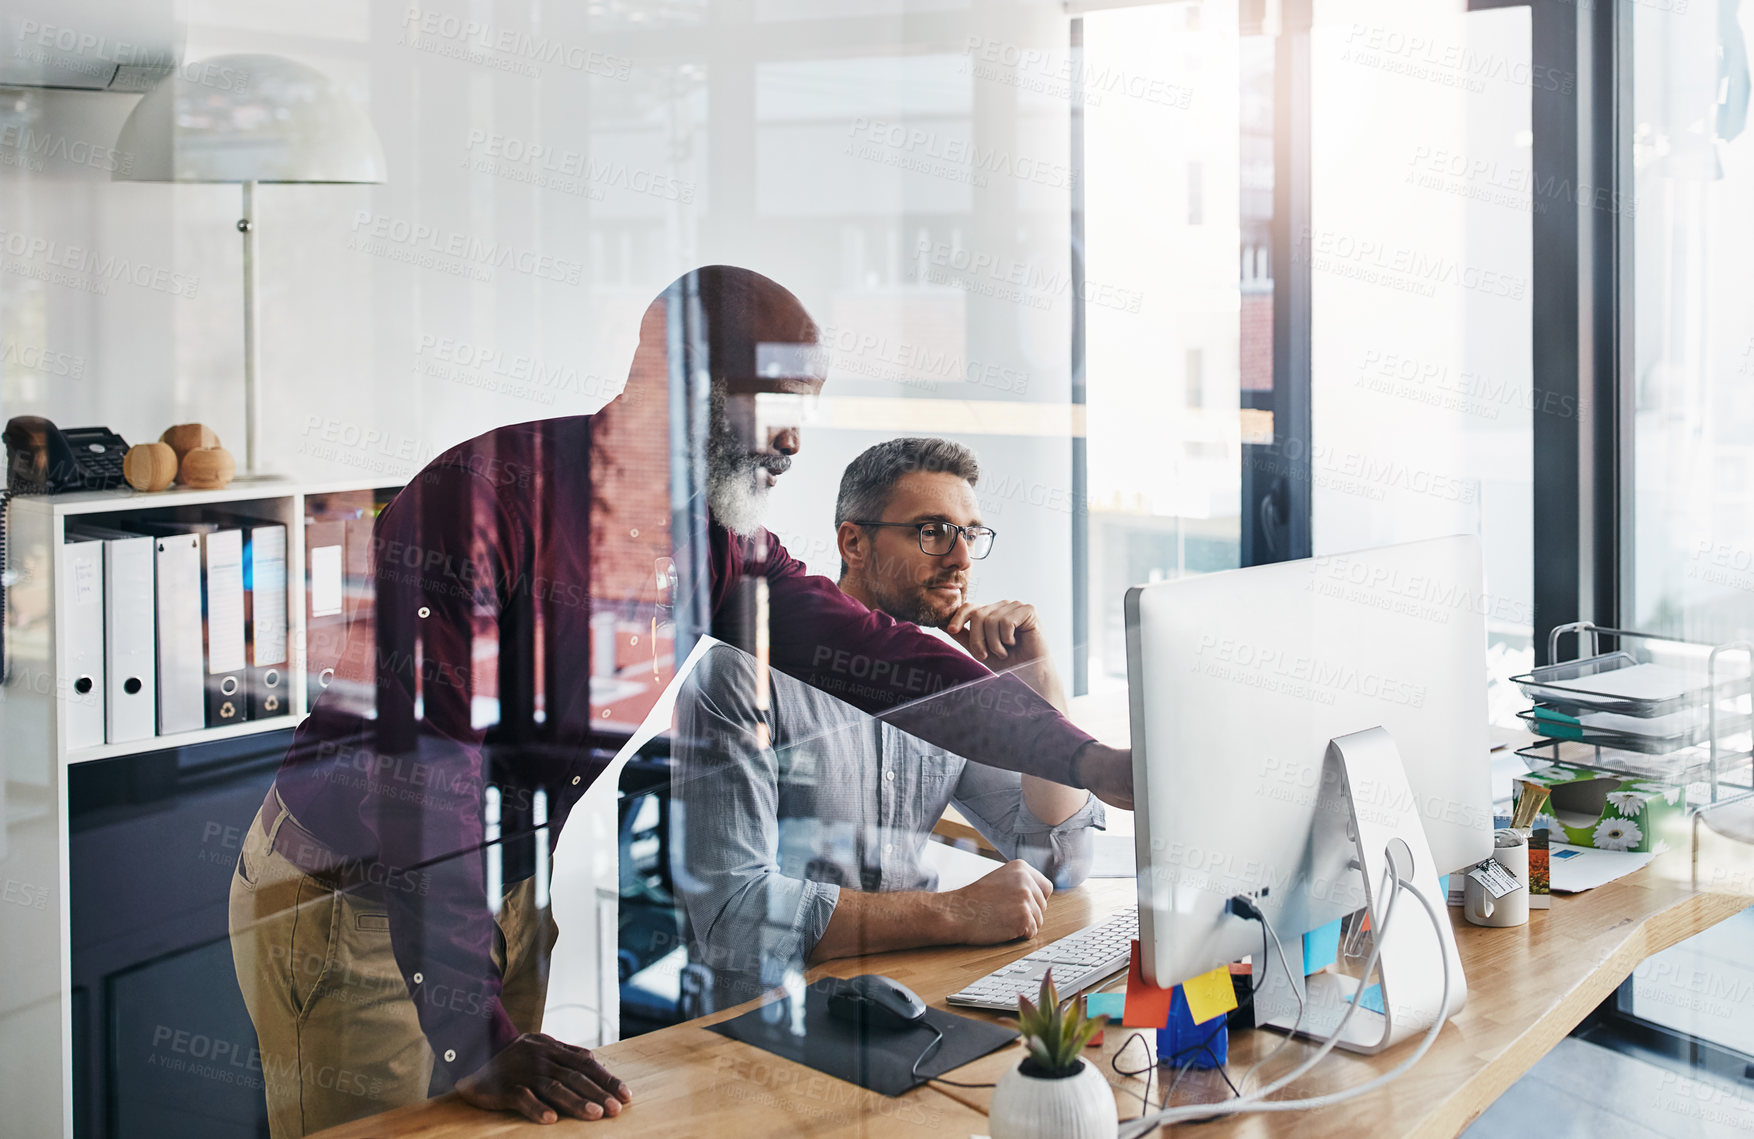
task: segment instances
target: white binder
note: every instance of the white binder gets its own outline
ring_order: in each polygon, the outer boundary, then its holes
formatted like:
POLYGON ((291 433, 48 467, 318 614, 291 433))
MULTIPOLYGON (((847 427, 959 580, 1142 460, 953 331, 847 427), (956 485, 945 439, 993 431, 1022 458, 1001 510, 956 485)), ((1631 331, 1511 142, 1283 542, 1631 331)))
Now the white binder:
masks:
POLYGON ((245 585, 246 627, 250 658, 248 671, 249 715, 251 719, 288 713, 291 684, 287 674, 288 610, 286 553, 287 531, 285 525, 260 525, 249 528, 245 544, 245 585))
POLYGON ((145 535, 106 539, 105 618, 106 650, 106 741, 116 743, 143 739, 155 736, 157 683, 155 620, 155 558, 154 539, 145 535))
POLYGON ((64 600, 62 662, 62 673, 57 682, 57 696, 64 701, 66 716, 65 748, 69 752, 101 745, 105 739, 104 583, 104 543, 70 534, 62 550, 62 580, 59 586, 64 600))
POLYGON ((101 540, 104 548, 103 603, 104 681, 104 740, 112 744, 152 738, 156 730, 157 672, 155 630, 155 554, 153 538, 110 528, 70 524, 69 532, 101 540))
POLYGON ((305 649, 304 655, 307 674, 307 707, 314 707, 321 693, 330 686, 345 645, 346 627, 344 576, 345 523, 337 520, 307 520, 305 527, 305 545, 307 561, 305 649))
POLYGON ((159 735, 200 730, 205 726, 202 603, 202 563, 200 534, 188 533, 153 537, 156 558, 156 630, 158 683, 157 715, 159 735))
POLYGON ((243 542, 241 529, 215 529, 202 536, 205 573, 203 577, 203 609, 205 617, 206 692, 205 721, 212 726, 245 721, 248 705, 245 684, 246 659, 243 542))

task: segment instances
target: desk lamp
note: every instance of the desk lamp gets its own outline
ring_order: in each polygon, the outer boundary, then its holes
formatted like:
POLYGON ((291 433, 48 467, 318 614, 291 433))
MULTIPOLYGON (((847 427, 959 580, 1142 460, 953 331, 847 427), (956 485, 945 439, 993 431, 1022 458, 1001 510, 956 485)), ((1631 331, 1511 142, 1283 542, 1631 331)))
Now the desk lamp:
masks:
POLYGON ((232 54, 186 64, 143 96, 121 128, 116 149, 133 157, 132 164, 112 175, 116 181, 242 184, 242 215, 236 224, 243 241, 245 475, 257 475, 260 427, 257 268, 254 215, 255 187, 260 183, 383 183, 386 163, 380 140, 363 110, 323 73, 304 64, 270 54, 232 54))

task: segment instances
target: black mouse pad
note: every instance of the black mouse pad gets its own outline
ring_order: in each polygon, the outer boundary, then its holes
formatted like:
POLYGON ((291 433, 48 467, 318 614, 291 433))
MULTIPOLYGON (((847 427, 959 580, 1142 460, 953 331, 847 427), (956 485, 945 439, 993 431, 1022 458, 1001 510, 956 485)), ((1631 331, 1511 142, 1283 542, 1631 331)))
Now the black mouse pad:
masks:
MULTIPOLYGON (((917 1024, 897 1030, 847 1022, 829 1016, 826 995, 813 985, 806 991, 801 1033, 795 1033, 791 1001, 780 1000, 710 1027, 716 1032, 883 1095, 898 1096, 925 1082, 910 1075, 915 1061, 934 1039, 932 1028, 917 1024)), ((1018 1033, 1011 1028, 928 1008, 924 1020, 944 1033, 944 1041, 920 1067, 921 1077, 941 1075, 987 1054, 1018 1038, 1018 1033)))

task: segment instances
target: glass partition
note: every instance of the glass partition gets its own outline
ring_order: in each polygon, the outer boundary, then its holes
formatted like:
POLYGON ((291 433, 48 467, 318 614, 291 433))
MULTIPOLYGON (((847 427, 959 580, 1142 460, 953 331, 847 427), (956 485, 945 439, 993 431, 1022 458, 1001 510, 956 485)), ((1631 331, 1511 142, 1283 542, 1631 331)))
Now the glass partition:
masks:
MULTIPOLYGON (((1747 638, 1754 629, 1754 517, 1749 490, 1754 486, 1754 404, 1748 380, 1754 373, 1754 324, 1744 300, 1754 293, 1754 275, 1746 255, 1754 234, 1741 194, 1754 180, 1754 146, 1748 134, 1750 17, 1736 4, 1633 6, 1630 139, 1634 183, 1620 201, 1633 230, 1634 404, 1624 412, 1633 419, 1630 563, 1623 568, 1625 620, 1636 630, 1713 644, 1747 638)), ((1747 949, 1752 918, 1747 913, 1650 959, 1623 992, 1621 1008, 1644 1021, 1671 1030, 1677 1043, 1667 1046, 1710 1072, 1739 1079, 1754 1049, 1754 974, 1747 949)), ((1700 1083, 1695 1090, 1728 1126, 1746 1127, 1751 1116, 1747 1101, 1700 1083)), ((1747 847, 1738 855, 1712 865, 1743 866, 1747 847)))

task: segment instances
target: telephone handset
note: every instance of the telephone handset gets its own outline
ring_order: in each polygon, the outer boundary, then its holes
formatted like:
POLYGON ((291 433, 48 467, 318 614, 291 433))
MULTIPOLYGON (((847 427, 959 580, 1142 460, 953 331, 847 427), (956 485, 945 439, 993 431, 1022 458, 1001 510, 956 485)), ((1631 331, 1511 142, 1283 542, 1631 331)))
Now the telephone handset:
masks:
POLYGON ((111 489, 123 485, 123 462, 128 446, 122 437, 101 426, 61 430, 45 418, 24 415, 8 421, 4 434, 7 456, 7 488, 14 494, 58 494, 72 491, 111 489))

